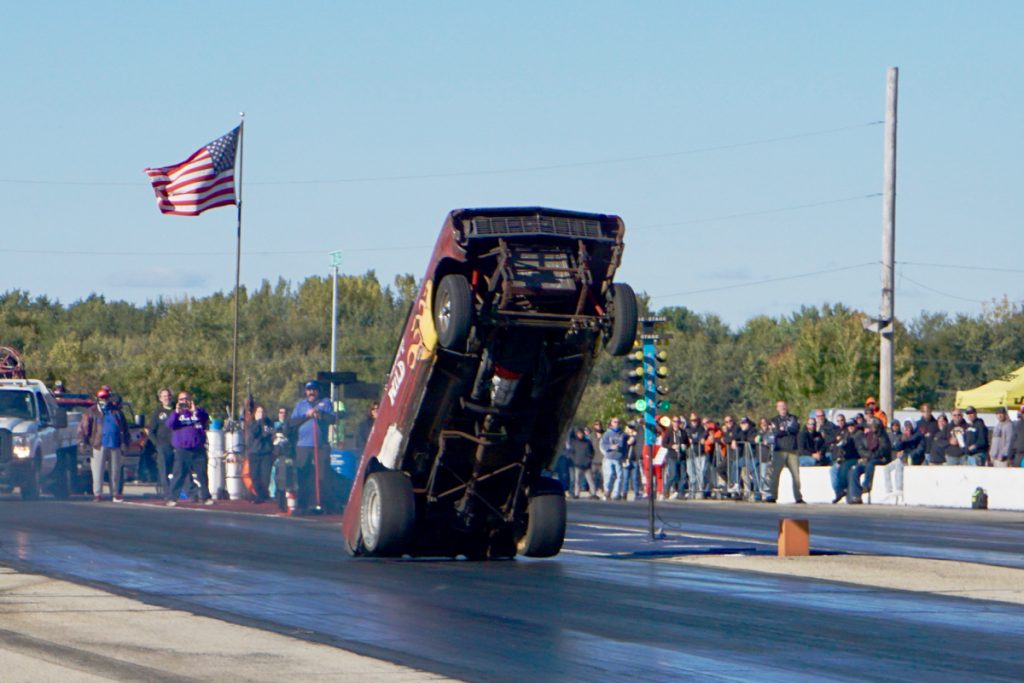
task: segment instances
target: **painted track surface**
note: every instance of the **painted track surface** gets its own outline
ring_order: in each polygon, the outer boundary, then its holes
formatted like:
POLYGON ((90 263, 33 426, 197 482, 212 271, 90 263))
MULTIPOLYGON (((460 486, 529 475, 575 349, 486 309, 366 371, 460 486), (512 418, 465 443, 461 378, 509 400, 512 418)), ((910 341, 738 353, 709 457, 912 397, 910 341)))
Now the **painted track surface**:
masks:
POLYGON ((770 548, 777 519, 787 514, 810 518, 815 550, 867 552, 962 559, 1020 567, 1024 561, 1024 514, 829 508, 781 507, 703 503, 661 506, 658 523, 668 537, 654 543, 647 538, 647 509, 643 504, 572 502, 567 552, 552 560, 497 562, 351 560, 343 554, 337 524, 218 512, 70 502, 0 500, 0 563, 92 583, 145 600, 312 639, 425 670, 474 681, 711 679, 732 680, 1020 680, 1020 653, 1024 644, 1024 607, 654 561, 659 555, 770 548))

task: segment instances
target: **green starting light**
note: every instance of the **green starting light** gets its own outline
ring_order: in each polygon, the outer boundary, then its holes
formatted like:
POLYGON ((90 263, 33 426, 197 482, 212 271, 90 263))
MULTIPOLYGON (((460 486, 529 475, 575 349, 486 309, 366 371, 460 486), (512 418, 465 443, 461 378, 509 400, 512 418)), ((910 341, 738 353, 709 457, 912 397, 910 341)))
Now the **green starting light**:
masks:
POLYGON ((664 412, 668 411, 671 407, 671 403, 666 400, 660 400, 657 405, 659 411, 664 412))
POLYGON ((647 410, 648 404, 645 399, 637 399, 633 404, 633 409, 637 412, 644 412, 647 410))

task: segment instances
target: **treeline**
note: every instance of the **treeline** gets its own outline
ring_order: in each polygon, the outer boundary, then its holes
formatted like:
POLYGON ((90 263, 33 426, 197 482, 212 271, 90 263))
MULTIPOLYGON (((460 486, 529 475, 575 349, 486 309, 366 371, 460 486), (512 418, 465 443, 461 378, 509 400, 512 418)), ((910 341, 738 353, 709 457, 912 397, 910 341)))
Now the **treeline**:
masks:
MULTIPOLYGON (((16 290, 0 295, 0 344, 21 349, 30 375, 51 383, 62 379, 70 391, 93 391, 102 384, 112 385, 138 407, 149 407, 160 386, 189 390, 215 412, 222 413, 230 401, 233 304, 230 292, 177 300, 158 299, 139 306, 95 296, 67 305, 16 290)), ((855 406, 878 391, 878 338, 864 329, 865 314, 840 305, 806 308, 782 318, 756 317, 734 332, 715 315, 701 315, 680 306, 655 311, 669 319, 660 330, 673 335, 667 347, 672 412, 696 411, 716 416, 726 414, 772 415, 775 399, 786 398, 800 415, 815 406, 855 406)), ((1004 300, 977 316, 929 314, 906 324, 896 323, 896 406, 913 406, 925 400, 943 409, 952 405, 955 390, 969 388, 1002 375, 1024 363, 1024 310, 1004 300)), ((250 385, 256 398, 269 406, 294 404, 302 381, 330 367, 331 278, 312 276, 298 285, 282 280, 242 292, 240 310, 239 399, 250 385)), ((406 313, 416 292, 416 280, 408 274, 385 286, 372 273, 339 278, 338 369, 357 371, 361 380, 379 382, 387 375, 406 313)), ((580 406, 581 421, 624 414, 619 377, 622 361, 602 355, 580 406)))
MULTIPOLYGON (((189 390, 214 414, 225 414, 230 402, 233 313, 233 297, 229 291, 202 298, 162 299, 138 306, 94 295, 67 306, 17 290, 0 295, 0 344, 21 350, 29 375, 49 383, 62 379, 69 392, 92 392, 105 383, 111 385, 137 408, 150 407, 160 386, 189 390)), ((297 285, 280 279, 275 285, 265 281, 257 290, 240 290, 238 400, 242 402, 250 385, 255 398, 269 407, 294 405, 300 394, 301 383, 330 367, 331 278, 314 276, 297 285)), ((339 332, 337 348, 338 369, 357 371, 360 380, 379 382, 389 370, 399 331, 415 293, 414 277, 400 276, 389 286, 383 286, 372 271, 366 275, 339 277, 339 332)))

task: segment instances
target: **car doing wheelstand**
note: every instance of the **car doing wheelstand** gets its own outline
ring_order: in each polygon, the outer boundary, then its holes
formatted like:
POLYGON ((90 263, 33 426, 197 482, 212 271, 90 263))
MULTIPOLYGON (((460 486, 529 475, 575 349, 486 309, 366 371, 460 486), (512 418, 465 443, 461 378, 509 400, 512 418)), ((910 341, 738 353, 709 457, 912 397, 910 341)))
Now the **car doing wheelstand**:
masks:
POLYGON ((559 553, 565 536, 566 508, 562 484, 541 474, 558 452, 601 347, 616 356, 630 351, 636 334, 637 304, 632 288, 612 280, 622 257, 624 226, 620 217, 540 208, 459 209, 448 214, 406 324, 342 521, 346 545, 351 554, 375 556, 421 555, 477 558, 546 557, 559 553))

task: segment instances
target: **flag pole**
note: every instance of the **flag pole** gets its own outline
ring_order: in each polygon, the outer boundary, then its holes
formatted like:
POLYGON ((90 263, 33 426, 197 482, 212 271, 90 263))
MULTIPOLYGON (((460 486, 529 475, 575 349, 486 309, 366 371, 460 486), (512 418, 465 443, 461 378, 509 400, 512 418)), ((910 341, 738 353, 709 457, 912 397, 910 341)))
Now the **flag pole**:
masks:
POLYGON ((238 171, 236 175, 237 224, 236 239, 236 265, 234 299, 233 343, 232 356, 231 403, 231 411, 230 420, 235 420, 237 416, 236 411, 237 377, 238 348, 239 309, 241 243, 242 223, 242 184, 243 156, 244 112, 240 112, 241 121, 239 126, 238 145, 238 171))

